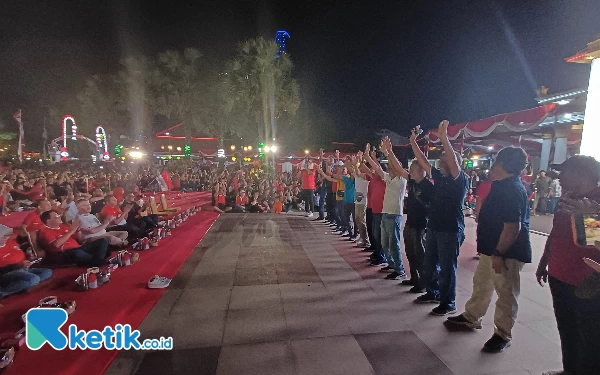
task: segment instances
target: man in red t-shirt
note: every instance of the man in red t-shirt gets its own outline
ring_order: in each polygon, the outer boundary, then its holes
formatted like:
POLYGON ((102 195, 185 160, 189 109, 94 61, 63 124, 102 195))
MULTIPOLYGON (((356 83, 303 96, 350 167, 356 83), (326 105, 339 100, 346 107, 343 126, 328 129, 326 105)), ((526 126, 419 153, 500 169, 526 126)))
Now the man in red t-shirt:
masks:
POLYGON ((315 192, 316 184, 315 186, 316 164, 307 156, 304 160, 302 166, 301 172, 302 180, 302 192, 305 203, 305 211, 307 217, 313 217, 314 205, 315 192))
POLYGON ((35 210, 31 211, 25 218, 23 222, 22 228, 28 232, 32 232, 40 230, 43 225, 40 216, 43 213, 52 209, 51 205, 49 201, 45 199, 37 201, 35 205, 36 206, 35 210))
POLYGON ((0 299, 4 298, 10 295, 27 290, 37 285, 41 282, 51 277, 52 271, 48 269, 40 268, 28 268, 32 264, 25 257, 24 252, 20 249, 18 244, 15 240, 10 238, 12 233, 12 229, 0 224, 0 299))
MULTIPOLYGON (((387 185, 374 171, 372 167, 368 165, 370 172, 367 174, 365 179, 369 182, 367 194, 367 209, 371 209, 372 219, 372 233, 371 244, 374 249, 373 253, 371 256, 371 264, 376 266, 386 263, 386 260, 383 252, 381 240, 381 228, 383 205, 384 198, 387 185)), ((387 172, 387 164, 381 164, 381 167, 384 172, 387 172)), ((380 159, 374 158, 373 162, 379 162, 380 159)))
POLYGON ((79 266, 92 267, 97 267, 103 265, 106 259, 111 254, 108 251, 108 240, 104 238, 100 238, 95 240, 86 242, 81 246, 74 237, 78 230, 80 224, 75 218, 70 226, 62 223, 60 215, 54 211, 48 211, 41 214, 41 219, 44 225, 40 231, 40 242, 49 253, 59 256, 61 261, 65 263, 73 263, 79 266))
POLYGON ((593 246, 588 245, 586 222, 595 220, 600 212, 598 205, 600 201, 600 163, 591 157, 578 155, 553 168, 560 171, 560 183, 564 193, 554 218, 552 230, 547 240, 544 252, 539 264, 536 274, 539 283, 548 281, 552 295, 554 310, 561 341, 563 367, 565 371, 556 373, 586 375, 597 374, 600 367, 600 275, 587 265, 583 259, 587 258, 600 263, 600 252, 593 246), (584 220, 584 214, 590 214, 590 219, 584 220))

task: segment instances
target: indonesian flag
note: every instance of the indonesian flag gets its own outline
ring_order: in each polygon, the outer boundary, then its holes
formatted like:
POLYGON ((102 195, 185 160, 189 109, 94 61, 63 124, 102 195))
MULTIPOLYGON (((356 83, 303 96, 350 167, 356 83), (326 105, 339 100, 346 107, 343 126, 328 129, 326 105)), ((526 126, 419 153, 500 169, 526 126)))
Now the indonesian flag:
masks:
POLYGON ((13 114, 13 118, 16 120, 19 125, 19 139, 18 148, 17 152, 18 152, 19 161, 22 161, 22 150, 24 143, 24 130, 22 120, 22 112, 20 108, 18 111, 13 114))
POLYGON ((164 170, 161 174, 162 177, 168 190, 172 190, 174 187, 173 183, 172 182, 168 171, 164 170))

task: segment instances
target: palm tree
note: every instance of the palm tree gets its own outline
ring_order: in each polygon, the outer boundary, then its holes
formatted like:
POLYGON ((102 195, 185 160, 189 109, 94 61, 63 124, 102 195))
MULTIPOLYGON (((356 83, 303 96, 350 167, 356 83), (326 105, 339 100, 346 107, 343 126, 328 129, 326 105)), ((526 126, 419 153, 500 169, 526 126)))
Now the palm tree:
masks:
MULTIPOLYGON (((239 111, 247 115, 250 120, 245 125, 254 127, 254 136, 267 141, 276 136, 276 120, 285 113, 294 115, 300 104, 298 83, 291 77, 293 64, 288 54, 284 54, 277 58, 279 46, 273 41, 261 37, 248 40, 239 45, 237 56, 229 63, 226 74, 228 90, 229 112, 239 111)), ((243 132, 251 129, 239 129, 243 132)))

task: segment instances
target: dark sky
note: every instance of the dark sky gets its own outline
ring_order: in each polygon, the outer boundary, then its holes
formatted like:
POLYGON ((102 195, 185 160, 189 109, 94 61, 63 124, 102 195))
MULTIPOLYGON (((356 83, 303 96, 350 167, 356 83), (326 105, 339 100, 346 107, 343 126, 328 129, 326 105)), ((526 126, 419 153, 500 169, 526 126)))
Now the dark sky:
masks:
POLYGON ((27 127, 40 126, 42 119, 40 107, 54 100, 72 95, 89 74, 117 71, 119 58, 131 53, 153 55, 165 49, 197 47, 215 61, 230 57, 238 41, 258 35, 273 36, 276 29, 285 27, 291 35, 287 48, 296 66, 296 76, 300 80, 305 108, 316 108, 330 118, 340 141, 352 140, 362 133, 384 127, 403 133, 418 123, 430 128, 444 118, 458 122, 536 106, 534 88, 543 84, 556 91, 587 86, 589 66, 564 63, 564 58, 583 48, 600 33, 600 0, 490 1, 260 1, 153 1, 149 0, 93 1, 53 1, 1 1, 0 10, 0 126, 12 127, 11 113, 22 107, 27 127))

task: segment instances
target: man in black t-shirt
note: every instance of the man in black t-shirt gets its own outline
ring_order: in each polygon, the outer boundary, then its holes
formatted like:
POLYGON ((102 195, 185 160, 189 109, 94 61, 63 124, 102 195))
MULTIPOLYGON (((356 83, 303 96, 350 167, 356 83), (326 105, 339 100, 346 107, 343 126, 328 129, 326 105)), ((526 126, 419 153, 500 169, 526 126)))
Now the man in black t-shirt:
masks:
POLYGON ((430 313, 441 316, 455 313, 456 285, 456 272, 459 250, 464 240, 464 216, 462 208, 469 182, 468 178, 461 169, 462 160, 461 155, 454 151, 447 135, 448 121, 443 120, 434 134, 440 139, 444 150, 439 162, 440 169, 431 166, 427 158, 420 149, 416 141, 417 134, 421 131, 418 127, 414 129, 410 140, 413 151, 419 164, 435 182, 429 208, 427 227, 425 255, 423 270, 423 277, 420 278, 421 286, 426 286, 426 293, 416 299, 415 303, 440 303, 430 313))
POLYGON ((491 170, 491 176, 494 181, 490 192, 484 202, 479 215, 477 233, 477 250, 481 257, 473 278, 473 293, 465 307, 465 312, 459 316, 448 318, 449 323, 477 329, 481 328, 481 321, 488 308, 495 290, 498 296, 494 318, 495 332, 491 339, 484 344, 484 351, 498 352, 510 346, 511 332, 517 317, 518 305, 517 299, 520 293, 520 273, 526 263, 531 263, 532 252, 529 235, 529 209, 527 193, 520 179, 520 175, 526 165, 527 155, 521 148, 509 147, 499 152, 491 170))
POLYGON ((425 229, 427 224, 427 208, 433 192, 433 184, 426 177, 425 170, 420 167, 418 162, 414 159, 409 169, 410 177, 407 188, 408 192, 408 198, 405 206, 407 217, 403 234, 407 259, 410 267, 410 279, 402 281, 402 285, 409 285, 413 287, 408 292, 415 293, 423 293, 423 288, 419 281, 423 273, 423 264, 425 251, 424 246, 425 229))

